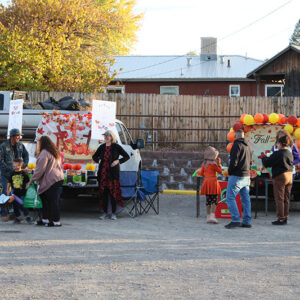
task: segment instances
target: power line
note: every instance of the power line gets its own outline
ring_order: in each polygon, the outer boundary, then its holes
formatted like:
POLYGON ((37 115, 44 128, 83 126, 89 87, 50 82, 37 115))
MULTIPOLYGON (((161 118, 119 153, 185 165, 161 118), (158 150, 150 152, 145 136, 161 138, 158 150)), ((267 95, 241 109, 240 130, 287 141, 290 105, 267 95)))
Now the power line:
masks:
POLYGON ((248 28, 260 21, 264 19, 274 13, 282 8, 287 5, 291 3, 294 0, 290 0, 273 10, 267 14, 259 18, 252 22, 247 25, 244 26, 238 30, 220 39, 221 40, 227 39, 228 38, 248 28))
MULTIPOLYGON (((256 23, 260 21, 274 13, 285 6, 291 3, 294 0, 289 0, 280 6, 276 8, 267 14, 262 17, 259 18, 238 30, 220 39, 221 40, 227 39, 228 38, 250 27, 256 23)), ((174 69, 170 71, 159 73, 154 74, 142 77, 140 78, 145 78, 158 76, 159 75, 171 73, 177 71, 185 70, 189 68, 201 65, 203 63, 210 62, 208 61, 203 61, 199 63, 188 67, 186 67, 174 69)), ((216 44, 215 41, 213 44, 212 42, 209 46, 216 44)))
MULTIPOLYGON (((294 1, 295 0, 290 0, 286 2, 273 10, 265 15, 248 24, 233 32, 219 39, 219 41, 225 40, 226 39, 248 28, 267 17, 294 1)), ((146 69, 151 68, 155 66, 161 65, 171 61, 173 61, 186 56, 186 54, 182 55, 180 55, 168 60, 163 61, 159 63, 154 64, 139 68, 131 70, 125 71, 126 72, 121 72, 121 74, 124 74, 133 72, 146 69)), ((208 47, 213 45, 217 43, 215 42, 214 42, 206 46, 208 47)), ((160 75, 160 73, 159 74, 155 74, 152 76, 160 75)), ((179 70, 181 69, 177 69, 175 70, 179 70)))

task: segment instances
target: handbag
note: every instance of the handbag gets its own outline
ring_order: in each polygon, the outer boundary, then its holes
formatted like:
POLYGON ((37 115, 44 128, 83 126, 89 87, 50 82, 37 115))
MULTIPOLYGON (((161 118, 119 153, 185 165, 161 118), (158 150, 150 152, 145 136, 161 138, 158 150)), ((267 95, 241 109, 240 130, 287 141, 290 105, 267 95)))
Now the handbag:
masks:
POLYGON ((31 184, 28 189, 25 196, 24 201, 24 202, 23 206, 27 208, 42 208, 42 202, 40 197, 37 192, 36 188, 34 184, 31 184))

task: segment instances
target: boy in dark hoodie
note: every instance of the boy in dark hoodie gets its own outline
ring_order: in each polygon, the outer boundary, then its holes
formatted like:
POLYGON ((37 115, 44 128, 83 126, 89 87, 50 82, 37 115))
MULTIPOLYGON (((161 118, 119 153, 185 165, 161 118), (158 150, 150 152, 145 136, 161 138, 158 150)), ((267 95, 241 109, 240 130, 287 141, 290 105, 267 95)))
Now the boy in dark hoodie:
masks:
POLYGON ((228 171, 229 176, 226 197, 226 201, 230 212, 232 217, 232 221, 229 224, 225 225, 225 228, 230 229, 238 227, 251 228, 251 203, 249 191, 250 191, 250 171, 251 159, 252 155, 251 150, 248 144, 244 138, 244 132, 241 130, 237 130, 235 134, 235 140, 232 147, 230 154, 230 161, 228 171), (243 210, 243 220, 241 224, 241 222, 238 208, 236 202, 236 197, 238 193, 240 193, 243 210))

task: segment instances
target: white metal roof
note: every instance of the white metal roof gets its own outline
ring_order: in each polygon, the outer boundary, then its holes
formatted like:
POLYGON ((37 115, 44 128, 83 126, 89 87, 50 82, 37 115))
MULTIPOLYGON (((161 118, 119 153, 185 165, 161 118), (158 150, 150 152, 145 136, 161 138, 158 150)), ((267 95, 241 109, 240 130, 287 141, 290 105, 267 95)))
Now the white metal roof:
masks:
POLYGON ((162 80, 190 80, 194 81, 203 80, 247 80, 247 74, 261 65, 264 61, 237 55, 230 55, 218 56, 217 60, 210 60, 206 61, 200 60, 200 56, 189 56, 185 55, 183 56, 115 56, 115 63, 112 68, 118 72, 114 80, 133 81, 147 81, 151 80, 155 81, 162 80), (230 67, 228 67, 228 60, 230 60, 230 67), (188 59, 190 59, 190 66, 188 63, 188 59))

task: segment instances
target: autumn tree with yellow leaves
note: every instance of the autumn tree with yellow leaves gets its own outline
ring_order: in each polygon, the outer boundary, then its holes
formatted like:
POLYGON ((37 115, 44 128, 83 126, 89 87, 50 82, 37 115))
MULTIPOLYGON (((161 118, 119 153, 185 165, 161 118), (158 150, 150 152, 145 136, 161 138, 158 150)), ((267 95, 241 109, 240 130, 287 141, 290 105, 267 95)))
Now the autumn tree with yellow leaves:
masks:
POLYGON ((16 89, 21 90, 62 91, 77 91, 86 92, 99 91, 111 81, 118 70, 112 70, 113 55, 122 54, 127 54, 136 40, 136 33, 142 16, 134 12, 135 0, 13 0, 8 7, 0 6, 0 88, 8 90, 16 89))

